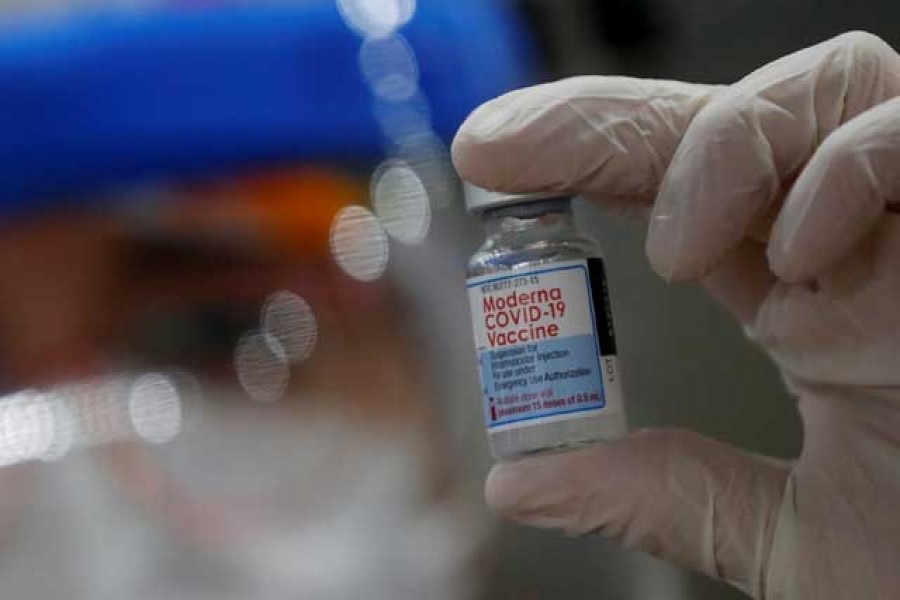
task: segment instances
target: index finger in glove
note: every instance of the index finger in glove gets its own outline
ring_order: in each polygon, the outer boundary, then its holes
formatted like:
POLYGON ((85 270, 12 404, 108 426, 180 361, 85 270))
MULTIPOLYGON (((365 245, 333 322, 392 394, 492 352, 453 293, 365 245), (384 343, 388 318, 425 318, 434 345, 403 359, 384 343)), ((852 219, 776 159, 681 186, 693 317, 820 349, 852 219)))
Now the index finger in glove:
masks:
POLYGON ((873 35, 853 32, 789 55, 756 71, 713 98, 692 120, 671 162, 655 204, 648 234, 647 253, 656 271, 667 280, 693 280, 710 272, 773 208, 787 182, 795 178, 822 141, 846 121, 900 93, 900 58, 888 45, 873 35))
POLYGON ((596 76, 573 78, 514 91, 484 104, 471 114, 457 133, 452 149, 454 164, 463 179, 487 189, 516 193, 543 191, 584 193, 609 205, 646 210, 651 204, 673 153, 693 116, 714 92, 715 87, 670 81, 596 76))
POLYGON ((773 271, 783 280, 798 281, 812 278, 832 267, 871 232, 886 210, 900 208, 900 97, 897 97, 869 110, 841 127, 824 142, 794 184, 774 225, 768 251, 769 262, 773 271))

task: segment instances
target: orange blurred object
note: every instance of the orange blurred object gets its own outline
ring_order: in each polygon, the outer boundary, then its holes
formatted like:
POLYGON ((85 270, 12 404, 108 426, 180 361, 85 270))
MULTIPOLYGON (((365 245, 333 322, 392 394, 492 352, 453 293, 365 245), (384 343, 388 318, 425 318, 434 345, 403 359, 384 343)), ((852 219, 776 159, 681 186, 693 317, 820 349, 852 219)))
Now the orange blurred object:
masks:
POLYGON ((185 191, 190 198, 169 215, 169 224, 200 230, 216 230, 235 233, 242 237, 247 235, 272 250, 306 262, 319 262, 330 259, 329 232, 334 215, 344 206, 361 203, 366 197, 366 188, 353 179, 337 171, 318 167, 302 167, 232 180, 224 183, 190 186, 185 191))

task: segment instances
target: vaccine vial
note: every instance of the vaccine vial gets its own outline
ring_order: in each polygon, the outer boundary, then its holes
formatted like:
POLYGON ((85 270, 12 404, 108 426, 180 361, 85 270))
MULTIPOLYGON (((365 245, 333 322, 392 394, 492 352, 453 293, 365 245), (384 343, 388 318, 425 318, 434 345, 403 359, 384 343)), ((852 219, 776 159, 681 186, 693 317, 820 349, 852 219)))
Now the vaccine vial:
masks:
POLYGON ((468 211, 481 216, 487 239, 469 261, 467 287, 470 301, 485 420, 492 454, 499 460, 512 459, 533 453, 574 448, 597 441, 623 437, 627 430, 614 332, 602 254, 596 242, 580 233, 575 224, 571 198, 537 194, 525 195, 497 194, 469 186, 466 195, 468 211))

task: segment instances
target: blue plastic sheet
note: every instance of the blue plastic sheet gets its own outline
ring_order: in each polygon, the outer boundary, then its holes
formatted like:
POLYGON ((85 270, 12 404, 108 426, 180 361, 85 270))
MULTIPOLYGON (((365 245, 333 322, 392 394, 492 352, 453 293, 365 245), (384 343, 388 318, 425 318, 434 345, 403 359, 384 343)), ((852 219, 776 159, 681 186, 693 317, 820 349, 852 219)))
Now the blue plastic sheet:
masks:
MULTIPOLYGON (((0 40, 0 216, 83 196, 102 187, 138 181, 202 176, 252 166, 294 161, 369 163, 384 152, 385 140, 373 115, 373 97, 360 72, 358 57, 361 38, 347 27, 333 2, 323 0, 264 6, 224 7, 200 10, 170 9, 136 13, 95 13, 42 22, 5 24, 0 40)), ((483 0, 420 1, 415 17, 401 31, 418 57, 421 89, 431 105, 433 129, 447 141, 469 111, 480 102, 526 82, 530 74, 527 39, 511 11, 501 4, 483 0)))

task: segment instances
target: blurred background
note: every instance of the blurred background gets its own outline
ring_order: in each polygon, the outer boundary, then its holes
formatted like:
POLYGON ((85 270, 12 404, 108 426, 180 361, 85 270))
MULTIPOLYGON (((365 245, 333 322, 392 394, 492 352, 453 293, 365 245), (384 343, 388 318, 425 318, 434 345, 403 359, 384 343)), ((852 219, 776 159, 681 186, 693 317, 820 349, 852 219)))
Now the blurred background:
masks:
MULTIPOLYGON (((171 598, 350 599, 739 598, 727 588, 599 539, 573 539, 496 522, 484 508, 481 485, 491 463, 484 436, 463 282, 465 261, 479 242, 479 227, 465 214, 447 150, 456 128, 477 104, 515 87, 576 74, 620 74, 728 83, 776 57, 851 29, 867 29, 900 46, 900 3, 884 1, 612 0, 245 0, 3 0, 0 4, 0 444, 0 585, 6 598, 129 599, 171 598)), ((692 287, 667 288, 651 274, 642 255, 643 227, 579 206, 581 222, 605 247, 632 427, 677 424, 759 451, 789 458, 799 449, 800 425, 774 371, 719 308, 692 287)))

